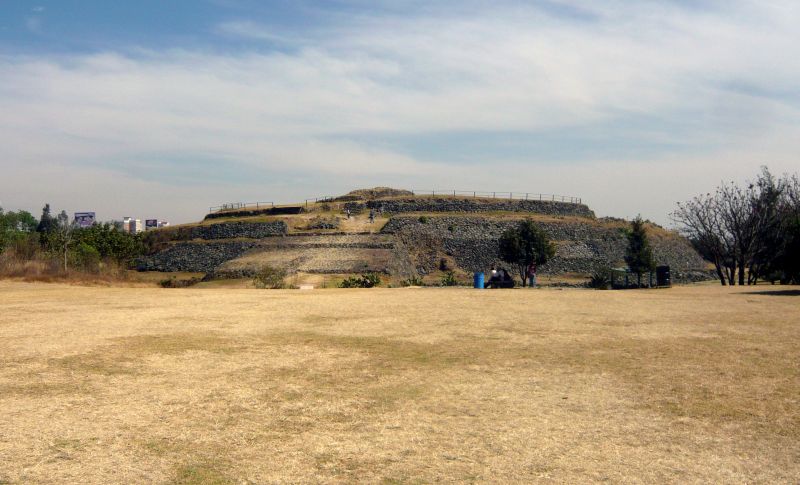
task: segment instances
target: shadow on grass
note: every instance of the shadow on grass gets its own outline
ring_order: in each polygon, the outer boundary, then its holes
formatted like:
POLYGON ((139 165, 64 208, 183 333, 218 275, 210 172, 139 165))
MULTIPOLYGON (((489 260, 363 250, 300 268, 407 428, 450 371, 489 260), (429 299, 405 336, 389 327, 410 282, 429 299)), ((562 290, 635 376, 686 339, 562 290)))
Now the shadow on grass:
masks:
POLYGON ((761 291, 757 291, 744 293, 742 294, 749 295, 758 295, 781 296, 800 296, 800 289, 793 289, 789 290, 761 291))

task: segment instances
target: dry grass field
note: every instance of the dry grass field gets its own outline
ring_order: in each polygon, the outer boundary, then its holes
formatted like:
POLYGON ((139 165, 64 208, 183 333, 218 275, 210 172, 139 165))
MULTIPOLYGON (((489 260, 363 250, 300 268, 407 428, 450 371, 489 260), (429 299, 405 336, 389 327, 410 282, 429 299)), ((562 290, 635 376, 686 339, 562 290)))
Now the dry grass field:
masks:
POLYGON ((701 286, 643 291, 411 289, 284 291, 84 287, 0 281, 0 483, 382 483, 479 482, 798 483, 800 479, 800 291, 777 287, 735 288, 701 286))

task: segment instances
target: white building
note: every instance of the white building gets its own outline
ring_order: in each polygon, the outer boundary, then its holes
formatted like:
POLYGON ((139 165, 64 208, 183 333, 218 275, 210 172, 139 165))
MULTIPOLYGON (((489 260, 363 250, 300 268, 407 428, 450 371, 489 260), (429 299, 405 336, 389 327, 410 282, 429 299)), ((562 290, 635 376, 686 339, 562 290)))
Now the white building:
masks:
POLYGON ((136 234, 144 231, 144 226, 143 222, 139 219, 134 219, 130 217, 124 217, 122 227, 123 231, 132 234, 136 234))
POLYGON ((131 220, 130 227, 130 233, 135 234, 137 234, 144 231, 145 230, 143 222, 139 219, 134 219, 136 220, 131 220))

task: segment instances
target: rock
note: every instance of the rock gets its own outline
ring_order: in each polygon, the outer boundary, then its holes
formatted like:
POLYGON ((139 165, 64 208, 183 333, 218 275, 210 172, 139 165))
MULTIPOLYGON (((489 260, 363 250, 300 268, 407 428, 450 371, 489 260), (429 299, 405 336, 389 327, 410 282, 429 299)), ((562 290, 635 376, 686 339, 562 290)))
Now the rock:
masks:
POLYGON ((323 217, 317 216, 310 220, 306 227, 307 230, 323 229, 338 229, 340 225, 340 220, 335 217, 323 217))

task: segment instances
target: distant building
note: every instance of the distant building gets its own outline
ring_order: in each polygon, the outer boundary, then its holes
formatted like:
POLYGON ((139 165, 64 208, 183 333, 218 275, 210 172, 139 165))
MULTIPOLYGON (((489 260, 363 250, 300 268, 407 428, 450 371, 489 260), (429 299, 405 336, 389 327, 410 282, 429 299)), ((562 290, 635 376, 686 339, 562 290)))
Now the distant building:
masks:
POLYGON ((139 219, 135 219, 130 217, 123 217, 122 229, 124 233, 125 232, 132 234, 137 234, 144 231, 144 226, 143 222, 139 219))
POLYGON ((133 234, 137 234, 145 231, 163 227, 167 227, 171 224, 167 221, 161 221, 154 219, 149 219, 144 221, 130 217, 124 217, 121 226, 123 232, 133 234))

